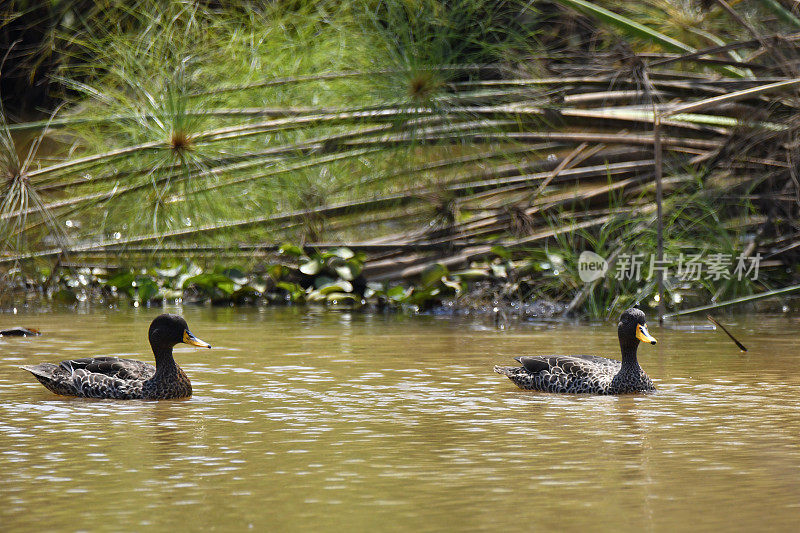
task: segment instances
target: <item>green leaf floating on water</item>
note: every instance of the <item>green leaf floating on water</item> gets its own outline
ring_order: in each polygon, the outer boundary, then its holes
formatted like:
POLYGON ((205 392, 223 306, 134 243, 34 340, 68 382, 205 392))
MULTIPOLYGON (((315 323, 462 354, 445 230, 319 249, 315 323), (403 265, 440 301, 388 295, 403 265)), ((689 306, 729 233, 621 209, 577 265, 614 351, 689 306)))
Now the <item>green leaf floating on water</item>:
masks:
POLYGON ((413 291, 406 300, 409 303, 420 305, 424 305, 430 300, 440 295, 441 291, 440 287, 432 287, 434 288, 418 289, 413 291))
POLYGON ((462 291, 462 287, 460 283, 456 281, 449 280, 445 278, 442 282, 444 286, 454 290, 456 293, 460 293, 462 291))
POLYGON ((119 273, 113 276, 106 281, 107 286, 116 288, 118 291, 123 292, 133 297, 132 284, 135 279, 135 275, 129 272, 125 272, 123 273, 119 273))
POLYGON ((270 265, 267 269, 267 274, 274 280, 279 280, 288 274, 289 270, 286 266, 279 264, 270 265))
POLYGON ((248 278, 241 268, 235 267, 231 268, 222 269, 220 273, 226 276, 232 280, 237 284, 244 285, 248 282, 248 278))
POLYGON ((421 285, 424 287, 430 287, 439 283, 442 279, 444 277, 448 276, 449 272, 446 266, 438 263, 426 268, 420 275, 421 285))
POLYGON ((246 285, 236 290, 232 295, 233 299, 238 301, 242 300, 246 298, 258 298, 262 293, 252 286, 246 285))
POLYGON ((160 288, 157 282, 149 276, 143 275, 135 275, 129 272, 122 272, 113 276, 106 281, 106 285, 115 288, 120 292, 124 293, 132 299, 137 299, 141 301, 146 301, 151 299, 159 293, 160 288))
POLYGON ((489 271, 485 269, 473 268, 454 272, 453 271, 452 276, 461 280, 466 281, 472 281, 476 280, 485 279, 491 277, 489 271))
POLYGON ((314 280, 314 287, 317 289, 335 282, 338 281, 334 277, 323 275, 319 275, 314 280))
POLYGON ((284 243, 286 244, 281 245, 279 249, 279 253, 299 257, 304 255, 304 251, 298 246, 288 243, 284 243))
POLYGON ((208 294, 213 296, 213 289, 217 289, 230 296, 235 290, 235 283, 231 278, 220 273, 205 273, 186 279, 183 284, 184 289, 193 285, 208 294))
POLYGON ((280 288, 288 292, 289 295, 292 302, 299 302, 305 299, 306 294, 304 289, 299 285, 295 283, 283 281, 276 282, 276 287, 280 288))
POLYGON ((306 295, 306 300, 308 303, 312 303, 322 301, 326 299, 326 296, 319 292, 318 290, 313 290, 315 291, 312 291, 306 295))
POLYGON ((344 260, 349 260, 355 256, 354 252, 348 248, 344 247, 340 247, 331 251, 328 251, 322 254, 322 258, 325 259, 332 257, 338 257, 344 260))
POLYGON ((290 282, 282 281, 276 282, 276 287, 283 289, 290 293, 296 292, 301 291, 299 292, 304 292, 302 288, 298 284, 290 282))
POLYGON ((139 301, 149 301, 160 293, 160 289, 156 281, 148 276, 137 276, 134 289, 134 297, 138 296, 139 301))
POLYGON ((406 300, 411 293, 413 289, 410 288, 408 289, 398 285, 387 290, 386 293, 387 297, 393 301, 398 302, 402 302, 406 300))
POLYGON ((308 294, 307 299, 310 302, 317 302, 324 301, 330 303, 340 303, 346 301, 359 301, 359 297, 349 292, 342 292, 349 287, 341 285, 345 284, 349 285, 349 282, 338 282, 313 291, 308 294))
POLYGON ((334 292, 327 294, 326 300, 330 303, 334 304, 338 304, 346 302, 358 302, 359 300, 358 296, 351 293, 334 292))
POLYGON ((304 274, 311 276, 317 275, 321 271, 323 267, 323 262, 318 259, 312 259, 300 265, 299 270, 304 274))
POLYGON ((335 271, 340 278, 344 280, 351 281, 358 275, 358 270, 350 265, 346 264, 334 268, 335 271))
POLYGON ((154 268, 152 271, 160 277, 171 278, 178 276, 184 269, 184 265, 180 264, 170 268, 154 268))
POLYGON ((339 280, 334 282, 324 285, 318 288, 317 291, 324 295, 335 292, 351 293, 353 289, 352 285, 349 281, 343 280, 339 280))

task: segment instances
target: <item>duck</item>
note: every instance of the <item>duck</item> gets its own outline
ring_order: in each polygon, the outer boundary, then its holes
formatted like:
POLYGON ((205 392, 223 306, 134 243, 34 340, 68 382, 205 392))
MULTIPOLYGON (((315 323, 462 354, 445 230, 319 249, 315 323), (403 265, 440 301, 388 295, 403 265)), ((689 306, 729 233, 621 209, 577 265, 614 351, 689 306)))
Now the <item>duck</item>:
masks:
POLYGON ((622 357, 621 361, 593 355, 557 355, 525 356, 514 358, 523 366, 519 367, 494 366, 494 371, 507 377, 521 389, 555 393, 614 395, 656 391, 652 381, 640 366, 637 359, 638 343, 643 342, 655 345, 658 341, 648 332, 644 312, 637 308, 629 308, 622 313, 617 328, 622 357))
POLYGON ((0 337, 9 336, 19 336, 23 337, 36 336, 41 336, 41 331, 32 328, 18 327, 14 327, 4 330, 0 330, 0 337))
POLYGON ((172 351, 174 346, 181 343, 204 348, 211 348, 210 344, 197 338, 189 329, 183 317, 173 314, 161 314, 152 321, 149 328, 148 336, 155 360, 155 366, 137 360, 114 357, 90 357, 63 361, 58 364, 48 363, 20 366, 31 373, 49 390, 60 395, 89 398, 126 400, 133 399, 153 400, 186 398, 192 395, 191 381, 174 360, 172 351))

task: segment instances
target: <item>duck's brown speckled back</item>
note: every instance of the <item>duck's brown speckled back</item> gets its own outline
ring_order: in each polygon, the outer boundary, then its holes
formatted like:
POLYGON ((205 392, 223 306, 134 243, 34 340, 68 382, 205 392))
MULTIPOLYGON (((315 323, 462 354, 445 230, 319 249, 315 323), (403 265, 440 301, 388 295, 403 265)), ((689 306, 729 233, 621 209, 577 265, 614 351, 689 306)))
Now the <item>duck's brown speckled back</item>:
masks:
POLYGON ((638 363, 636 355, 639 342, 657 343, 647 330, 644 313, 640 309, 632 308, 623 312, 618 325, 618 335, 623 361, 614 360, 592 355, 566 355, 526 356, 517 358, 522 367, 511 367, 495 366, 494 371, 507 377, 519 387, 523 389, 557 393, 577 393, 606 395, 645 392, 651 392, 655 390, 653 383, 638 363))
POLYGON ((59 364, 45 363, 21 367, 30 372, 47 388, 56 394, 92 398, 125 399, 150 399, 154 400, 184 398, 192 396, 192 388, 189 378, 174 361, 172 351, 173 345, 183 342, 197 346, 211 347, 192 335, 181 316, 164 314, 157 317, 151 324, 148 337, 156 360, 156 367, 139 361, 114 357, 83 358, 63 361, 59 364))

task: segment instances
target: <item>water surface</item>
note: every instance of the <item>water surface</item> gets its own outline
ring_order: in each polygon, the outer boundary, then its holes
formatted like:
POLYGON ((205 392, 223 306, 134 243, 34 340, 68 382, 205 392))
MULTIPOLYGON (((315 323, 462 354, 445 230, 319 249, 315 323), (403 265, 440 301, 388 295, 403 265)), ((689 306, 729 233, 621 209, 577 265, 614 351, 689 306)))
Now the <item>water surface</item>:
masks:
POLYGON ((305 530, 449 531, 512 530, 629 530, 794 529, 800 516, 800 353, 797 346, 798 319, 780 317, 727 319, 751 351, 744 355, 719 331, 650 327, 660 344, 640 347, 640 360, 660 391, 656 394, 619 397, 561 396, 521 391, 491 368, 518 355, 542 353, 594 353, 618 357, 615 325, 523 324, 502 331, 463 319, 275 309, 184 308, 192 332, 215 347, 211 350, 177 347, 175 357, 192 379, 195 395, 189 400, 150 402, 77 399, 55 396, 15 365, 93 355, 117 355, 152 360, 146 338, 147 325, 161 310, 135 309, 0 316, 0 326, 24 325, 44 330, 42 338, 0 338, 0 520, 2 530, 98 531, 187 529, 300 531, 305 530))

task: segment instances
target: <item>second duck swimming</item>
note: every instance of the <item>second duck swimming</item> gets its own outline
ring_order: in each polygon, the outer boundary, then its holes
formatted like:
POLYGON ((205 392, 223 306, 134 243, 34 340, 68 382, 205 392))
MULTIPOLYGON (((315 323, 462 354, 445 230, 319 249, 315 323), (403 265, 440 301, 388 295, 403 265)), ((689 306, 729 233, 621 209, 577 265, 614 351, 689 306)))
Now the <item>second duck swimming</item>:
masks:
POLYGON ((632 308, 622 313, 618 326, 618 335, 622 356, 622 361, 591 355, 558 355, 526 356, 515 358, 523 367, 494 367, 495 372, 506 376, 522 389, 559 393, 577 393, 609 395, 643 392, 651 392, 655 390, 653 383, 637 362, 637 349, 640 341, 652 344, 658 342, 648 332, 644 314, 640 309, 632 308))

